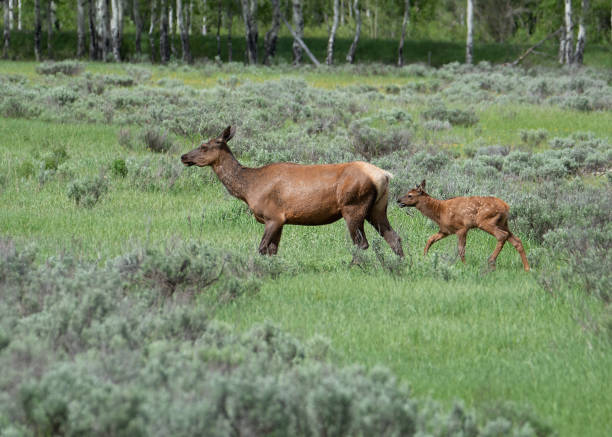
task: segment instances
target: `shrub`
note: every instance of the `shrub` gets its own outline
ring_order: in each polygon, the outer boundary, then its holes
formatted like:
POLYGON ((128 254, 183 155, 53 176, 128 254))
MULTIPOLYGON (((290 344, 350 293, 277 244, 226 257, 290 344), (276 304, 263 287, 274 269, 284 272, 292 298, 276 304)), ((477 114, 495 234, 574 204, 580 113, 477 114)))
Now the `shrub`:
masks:
POLYGON ((46 62, 39 65, 36 69, 38 74, 50 75, 54 75, 58 73, 61 73, 68 76, 75 76, 79 74, 84 70, 84 66, 80 62, 73 60, 63 60, 65 61, 53 62, 46 62))
POLYGON ((447 121, 453 125, 471 126, 477 123, 479 120, 473 110, 452 109, 448 109, 441 105, 437 105, 425 110, 421 115, 426 120, 438 120, 447 121))
POLYGON ((147 148, 152 151, 158 153, 164 153, 169 152, 173 145, 172 141, 168 138, 168 133, 159 129, 155 128, 147 128, 142 133, 142 137, 147 148))
MULTIPOLYGON (((0 286, 4 293, 0 305, 0 368, 0 413, 6 433, 83 435, 87 434, 158 435, 330 435, 484 435, 500 428, 511 435, 535 429, 540 437, 553 433, 532 416, 510 407, 481 415, 467 410, 458 402, 451 410, 431 401, 419 402, 391 372, 383 368, 337 367, 329 358, 329 343, 318 338, 305 344, 270 324, 256 325, 245 334, 210 319, 214 308, 186 293, 167 294, 166 275, 159 284, 157 273, 169 269, 180 286, 197 286, 199 275, 217 271, 210 266, 226 260, 227 272, 248 264, 192 242, 173 243, 163 251, 140 249, 103 266, 78 262, 72 256, 54 257, 39 265, 33 262, 35 252, 20 252, 10 241, 0 240, 0 286)), ((225 272, 215 285, 225 289, 225 272)), ((249 282, 245 276, 234 280, 249 282)))
POLYGON ((28 161, 23 161, 18 165, 16 169, 16 173, 18 177, 27 178, 32 177, 35 173, 35 168, 32 162, 28 161))
POLYGON ((47 152, 43 155, 42 160, 44 164, 43 167, 46 170, 58 170, 59 166, 68 160, 69 156, 64 145, 54 147, 52 151, 47 152))
POLYGON ((433 131, 448 130, 452 128, 452 126, 450 122, 446 120, 430 119, 431 120, 427 120, 422 124, 423 129, 433 131))
POLYGON ((119 130, 118 135, 118 143, 123 147, 129 149, 133 149, 134 147, 133 141, 132 134, 130 130, 126 128, 123 128, 119 130))
POLYGON ((71 181, 68 187, 67 194, 69 198, 74 200, 76 204, 88 208, 92 208, 108 190, 108 184, 106 178, 102 174, 94 178, 83 178, 71 181))
POLYGON ((49 95, 52 101, 58 105, 63 106, 72 103, 77 100, 78 96, 71 88, 65 86, 53 87, 49 92, 49 95))
POLYGON ((121 159, 114 159, 110 167, 112 175, 118 177, 123 177, 127 176, 128 172, 127 166, 125 160, 121 159))
POLYGON ((520 130, 519 133, 522 142, 531 147, 535 147, 539 145, 547 139, 548 133, 547 129, 537 129, 533 130, 520 130))

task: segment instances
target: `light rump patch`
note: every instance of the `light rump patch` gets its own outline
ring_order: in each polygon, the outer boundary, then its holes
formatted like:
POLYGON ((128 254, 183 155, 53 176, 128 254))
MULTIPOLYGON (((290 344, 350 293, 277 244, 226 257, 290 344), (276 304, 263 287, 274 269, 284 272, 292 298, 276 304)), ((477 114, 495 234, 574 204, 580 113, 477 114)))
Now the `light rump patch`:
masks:
POLYGON ((376 203, 380 200, 382 196, 388 192, 388 186, 389 180, 394 176, 389 172, 379 168, 369 163, 361 161, 358 161, 354 163, 361 167, 364 173, 369 176, 371 180, 374 184, 376 188, 377 192, 376 203))
POLYGON ((259 168, 248 168, 241 165, 233 155, 226 143, 235 135, 235 127, 230 126, 218 137, 212 139, 182 156, 181 161, 186 165, 210 166, 231 195, 246 202, 257 220, 266 226, 259 248, 259 253, 270 255, 277 253, 284 224, 313 225, 329 224, 341 218, 345 220, 354 244, 366 250, 369 246, 363 227, 366 219, 386 241, 398 256, 403 257, 402 242, 389 223, 387 216, 388 184, 391 174, 371 164, 361 162, 315 165, 302 165, 291 163, 275 163, 259 168))
POLYGON ((425 256, 432 244, 452 234, 456 234, 458 238, 458 249, 461 260, 465 263, 465 247, 467 234, 470 229, 479 228, 493 235, 499 241, 488 261, 491 268, 495 268, 496 259, 503 247, 506 241, 510 242, 518 252, 521 258, 525 271, 529 271, 530 269, 521 240, 512 234, 508 226, 508 218, 509 208, 508 204, 499 198, 478 196, 464 197, 457 197, 445 200, 434 199, 425 192, 426 181, 424 180, 396 201, 402 207, 415 207, 426 216, 439 225, 439 231, 428 239, 424 252, 425 256))

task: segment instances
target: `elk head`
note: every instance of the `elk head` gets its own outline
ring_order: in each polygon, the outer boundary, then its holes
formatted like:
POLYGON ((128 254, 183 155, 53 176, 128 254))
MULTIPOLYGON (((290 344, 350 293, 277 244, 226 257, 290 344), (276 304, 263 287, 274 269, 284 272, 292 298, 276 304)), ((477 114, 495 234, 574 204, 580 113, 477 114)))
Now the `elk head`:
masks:
POLYGON ((423 196, 428 194, 425 191, 426 182, 424 179, 421 184, 417 184, 415 188, 412 189, 402 197, 400 197, 397 201, 400 207, 412 207, 416 206, 419 201, 423 196))
POLYGON ((184 165, 189 166, 196 165, 201 167, 213 164, 219 157, 221 151, 224 150, 229 151, 227 143, 234 135, 236 130, 236 126, 228 126, 219 137, 213 138, 207 142, 203 142, 200 146, 181 156, 181 160, 184 165))

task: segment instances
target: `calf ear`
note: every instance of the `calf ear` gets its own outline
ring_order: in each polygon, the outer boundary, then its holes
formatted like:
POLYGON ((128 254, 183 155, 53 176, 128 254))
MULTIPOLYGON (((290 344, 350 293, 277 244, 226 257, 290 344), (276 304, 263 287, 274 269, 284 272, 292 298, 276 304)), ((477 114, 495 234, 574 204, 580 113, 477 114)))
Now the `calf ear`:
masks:
POLYGON ((226 142, 232 139, 236 131, 236 127, 234 126, 228 126, 223 132, 221 136, 221 139, 226 142))
POLYGON ((426 185, 426 180, 425 179, 423 180, 422 181, 420 185, 420 187, 424 192, 426 185))

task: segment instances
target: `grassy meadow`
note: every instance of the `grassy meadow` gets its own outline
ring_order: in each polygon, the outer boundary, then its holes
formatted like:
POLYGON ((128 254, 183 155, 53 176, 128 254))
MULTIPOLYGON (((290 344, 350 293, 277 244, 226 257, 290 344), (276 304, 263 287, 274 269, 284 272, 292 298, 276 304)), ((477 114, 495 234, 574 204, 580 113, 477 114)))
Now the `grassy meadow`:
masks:
MULTIPOLYGON (((612 316, 610 312, 610 215, 612 146, 612 93, 610 69, 557 70, 503 68, 484 63, 472 68, 453 63, 437 70, 416 64, 399 69, 375 64, 332 68, 246 67, 239 64, 182 66, 121 65, 86 63, 56 75, 43 74, 35 62, 0 62, 0 290, 0 364, 0 384, 7 393, 19 393, 21 407, 9 406, 9 399, 0 396, 0 426, 23 435, 80 431, 69 423, 89 424, 70 404, 58 409, 48 393, 73 390, 51 378, 74 365, 75 375, 97 374, 111 388, 116 370, 98 374, 92 356, 115 368, 131 364, 123 348, 143 350, 142 373, 133 388, 144 412, 150 395, 143 387, 157 384, 143 374, 163 345, 181 359, 210 362, 212 352, 194 352, 172 336, 126 346, 116 336, 95 344, 90 329, 114 311, 90 310, 85 325, 65 340, 80 346, 61 348, 43 324, 25 333, 25 328, 54 308, 45 304, 55 289, 74 297, 100 286, 83 280, 72 287, 44 284, 65 270, 59 285, 79 278, 67 258, 93 272, 134 251, 158 250, 167 283, 174 265, 168 260, 192 241, 229 262, 214 261, 224 278, 211 286, 192 285, 182 276, 172 284, 171 305, 201 308, 210 322, 218 323, 237 336, 270 324, 304 346, 321 340, 328 345, 327 365, 342 369, 360 366, 367 372, 383 367, 419 402, 437 401, 445 412, 460 404, 481 426, 472 435, 545 435, 550 429, 562 436, 605 436, 612 427, 612 316), (278 255, 270 259, 256 255, 263 230, 242 202, 230 196, 209 168, 182 167, 179 156, 231 123, 238 127, 230 146, 243 165, 256 166, 281 160, 308 163, 366 160, 393 172, 388 219, 403 241, 406 258, 399 261, 369 224, 364 228, 371 247, 362 254, 353 248, 343 221, 320 227, 285 226, 278 255), (496 239, 478 229, 468 233, 465 265, 458 260, 454 235, 435 244, 425 259, 422 248, 437 227, 417 211, 399 210, 394 199, 425 178, 432 196, 495 195, 511 204, 511 229, 522 239, 533 271, 524 273, 518 253, 507 243, 491 272, 486 263, 496 239), (16 264, 41 273, 31 283, 15 280, 16 264), (496 406, 509 403, 525 413, 505 419, 496 406), (25 296, 39 302, 36 310, 26 310, 25 296), (33 250, 31 262, 18 254, 33 250), (27 355, 17 344, 32 344, 27 355), (16 302, 20 311, 13 312, 8 302, 16 302)), ((436 436, 458 433, 444 413, 433 413, 417 422, 416 429, 436 436)), ((315 428, 319 433, 369 435, 365 428, 315 428)), ((222 349, 214 359, 238 365, 240 353, 222 349)), ((280 425, 249 429, 257 435, 283 435, 280 425)), ((182 406, 183 396, 169 388, 165 403, 182 406)), ((156 432, 173 432, 190 422, 177 422, 156 432)), ((134 282, 121 297, 126 300, 144 282, 134 282)), ((227 432, 238 435, 246 418, 227 432)), ((227 430, 220 425, 213 434, 224 435, 227 430)), ((66 312, 66 327, 76 324, 66 312)), ((160 287, 157 275, 148 286, 160 287)), ((90 399, 79 391, 74 399, 90 399)), ((270 398, 253 396, 265 404, 270 398)))

